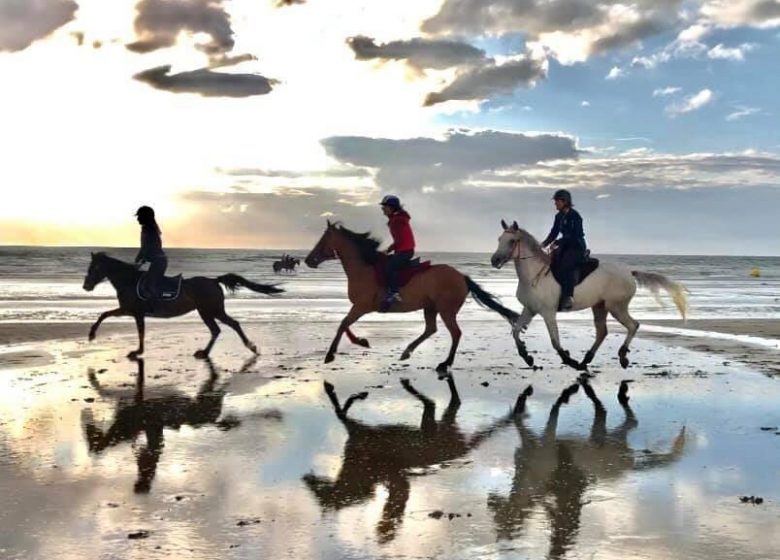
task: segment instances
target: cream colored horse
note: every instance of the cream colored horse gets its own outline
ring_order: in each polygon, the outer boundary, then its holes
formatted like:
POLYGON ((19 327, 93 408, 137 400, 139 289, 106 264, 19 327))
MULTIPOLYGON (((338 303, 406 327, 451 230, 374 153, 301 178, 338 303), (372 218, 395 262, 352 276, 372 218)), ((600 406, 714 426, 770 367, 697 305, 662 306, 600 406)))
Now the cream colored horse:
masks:
POLYGON ((577 362, 561 347, 556 317, 560 295, 560 286, 550 272, 550 257, 532 235, 518 226, 517 221, 508 226, 502 219, 501 224, 504 230, 499 239, 498 247, 491 259, 492 266, 499 269, 510 260, 514 261, 518 279, 516 298, 525 306, 520 318, 513 323, 513 335, 519 351, 529 366, 533 366, 533 358, 528 355, 519 336, 527 327, 536 314, 543 316, 553 346, 566 365, 582 370, 591 362, 607 334, 607 314, 610 314, 629 331, 618 352, 621 367, 626 368, 629 363, 627 356, 630 344, 640 325, 629 313, 628 308, 638 286, 651 290, 657 298, 659 290, 663 289, 670 294, 684 320, 688 309, 685 287, 659 274, 633 271, 617 263, 603 262, 574 289, 574 310, 592 308, 596 330, 596 340, 581 362, 577 362))

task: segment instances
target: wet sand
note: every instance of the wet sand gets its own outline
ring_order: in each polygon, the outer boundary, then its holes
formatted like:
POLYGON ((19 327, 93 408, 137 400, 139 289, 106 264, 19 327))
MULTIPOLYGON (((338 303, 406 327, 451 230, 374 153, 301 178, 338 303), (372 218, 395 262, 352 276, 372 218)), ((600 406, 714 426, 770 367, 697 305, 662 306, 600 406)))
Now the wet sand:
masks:
MULTIPOLYGON (((31 337, 0 347, 0 489, 5 501, 0 513, 0 557, 5 558, 391 558, 775 558, 780 545, 777 523, 780 516, 780 384, 762 373, 750 345, 729 361, 717 353, 687 348, 673 335, 643 336, 634 342, 631 369, 620 370, 615 356, 623 333, 615 326, 594 362, 590 384, 603 409, 593 402, 582 387, 555 408, 560 392, 576 383, 576 373, 559 365, 539 322, 533 323, 525 339, 543 370, 524 369, 501 321, 467 323, 453 374, 461 403, 452 402, 448 385, 431 370, 447 351, 448 337, 442 329, 407 362, 396 361, 404 346, 422 330, 422 323, 357 324, 356 332, 371 339, 371 350, 344 343, 334 364, 321 364, 335 324, 245 324, 245 331, 261 346, 262 356, 253 361, 232 332, 224 331, 208 362, 196 361, 191 354, 208 339, 205 327, 197 324, 153 322, 148 329, 146 360, 134 363, 123 357, 137 342, 132 331, 102 332, 97 341, 88 344, 75 326, 55 340, 31 337), (329 381, 342 406, 351 394, 369 393, 338 418, 322 382, 329 381), (522 415, 510 414, 518 396, 532 382, 534 390, 522 415), (620 381, 633 378, 628 409, 616 400, 620 381), (739 496, 760 496, 761 504, 743 503, 739 496)), ((568 323, 560 329, 574 355, 581 356, 591 343, 591 327, 568 323)))

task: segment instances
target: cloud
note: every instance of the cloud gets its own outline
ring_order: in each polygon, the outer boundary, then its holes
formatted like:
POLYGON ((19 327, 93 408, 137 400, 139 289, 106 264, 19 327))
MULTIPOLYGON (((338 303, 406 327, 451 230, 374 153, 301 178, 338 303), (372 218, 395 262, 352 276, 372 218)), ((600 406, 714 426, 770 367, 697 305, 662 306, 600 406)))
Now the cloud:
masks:
POLYGON ((137 5, 137 16, 135 22, 135 28, 138 40, 125 46, 130 50, 139 53, 147 53, 158 49, 174 46, 181 31, 193 34, 204 33, 212 39, 208 42, 197 45, 199 49, 210 55, 216 55, 230 51, 234 45, 233 33, 229 16, 222 5, 222 0, 141 0, 137 5))
POLYGON ((695 94, 686 97, 682 102, 669 105, 666 109, 667 113, 673 116, 691 112, 698 110, 712 102, 714 99, 714 93, 709 89, 703 89, 695 94))
POLYGON ((549 134, 532 135, 487 130, 478 132, 451 131, 442 139, 424 137, 398 140, 391 139, 349 136, 338 136, 325 139, 321 142, 329 155, 343 164, 376 169, 376 181, 378 186, 401 191, 418 191, 425 186, 439 188, 455 185, 478 173, 536 164, 543 161, 579 157, 575 139, 569 136, 549 134))
POLYGON ((681 0, 638 0, 623 4, 606 0, 600 1, 570 0, 483 0, 478 2, 467 0, 446 0, 437 14, 423 23, 423 31, 437 36, 470 34, 479 35, 502 35, 522 33, 528 43, 538 44, 564 64, 584 61, 591 55, 636 44, 640 40, 672 28, 680 21, 681 0))
POLYGON ((356 36, 348 39, 347 43, 354 52, 357 60, 405 60, 411 66, 418 69, 443 69, 457 66, 471 65, 488 60, 484 51, 464 42, 441 39, 430 39, 416 38, 408 40, 400 40, 377 44, 374 39, 364 36, 356 36))
POLYGON ((585 100, 584 100, 579 104, 583 107, 589 107, 591 105, 589 101, 585 100))
POLYGON ((754 114, 760 113, 760 109, 751 107, 737 107, 737 110, 731 113, 726 116, 725 120, 730 121, 735 121, 754 114))
POLYGON ((728 27, 735 27, 746 26, 762 28, 780 27, 780 2, 773 0, 712 0, 704 2, 701 8, 701 14, 721 26, 728 27))
POLYGON ((606 80, 614 80, 619 78, 625 76, 626 71, 617 66, 613 66, 605 77, 606 80))
POLYGON ((653 91, 653 97, 664 97, 673 95, 682 91, 682 88, 673 86, 662 88, 658 88, 653 91))
POLYGON ((748 52, 754 48, 753 44, 746 43, 736 47, 728 48, 721 44, 718 44, 707 52, 707 56, 711 59, 717 59, 737 61, 744 61, 744 53, 748 52))
POLYGON ((148 84, 155 88, 175 93, 193 93, 208 97, 247 97, 267 94, 271 92, 274 81, 262 76, 254 74, 234 74, 215 72, 207 68, 203 68, 192 71, 170 74, 171 66, 167 65, 150 69, 135 75, 135 79, 148 84))
POLYGON ((431 93, 425 98, 424 106, 430 106, 452 100, 480 100, 487 99, 496 95, 512 93, 517 87, 533 87, 540 80, 546 77, 548 65, 546 60, 542 60, 526 56, 522 56, 499 65, 492 64, 468 70, 457 76, 455 80, 439 92, 431 93))
POLYGON ((78 5, 71 0, 4 0, 0 2, 0 51, 8 51, 12 52, 24 50, 34 42, 48 36, 56 30, 73 19, 78 5))
POLYGON ((250 54, 244 54, 235 56, 225 55, 219 55, 211 58, 207 67, 211 69, 234 66, 243 63, 243 62, 256 61, 257 57, 250 54))

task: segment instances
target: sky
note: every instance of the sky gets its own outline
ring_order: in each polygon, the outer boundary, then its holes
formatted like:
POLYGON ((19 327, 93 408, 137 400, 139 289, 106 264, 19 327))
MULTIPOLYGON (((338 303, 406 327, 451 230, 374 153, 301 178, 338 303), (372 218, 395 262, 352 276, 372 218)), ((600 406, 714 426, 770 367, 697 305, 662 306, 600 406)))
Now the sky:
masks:
POLYGON ((134 246, 139 240, 133 211, 144 203, 156 208, 166 247, 311 248, 329 219, 388 238, 377 202, 386 194, 397 194, 411 215, 420 251, 493 251, 502 219, 512 220, 542 238, 553 223, 552 192, 569 188, 583 217, 588 245, 597 253, 780 255, 780 0, 111 0, 0 0, 0 186, 0 245, 134 246))

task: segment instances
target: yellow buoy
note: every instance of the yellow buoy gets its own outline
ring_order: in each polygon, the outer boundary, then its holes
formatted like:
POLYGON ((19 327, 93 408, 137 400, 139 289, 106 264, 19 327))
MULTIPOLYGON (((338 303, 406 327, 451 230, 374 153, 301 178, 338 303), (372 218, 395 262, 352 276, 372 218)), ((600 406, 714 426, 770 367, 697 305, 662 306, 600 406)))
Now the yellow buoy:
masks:
POLYGON ((761 273, 759 268, 753 268, 750 273, 750 276, 756 278, 761 276, 761 273))

